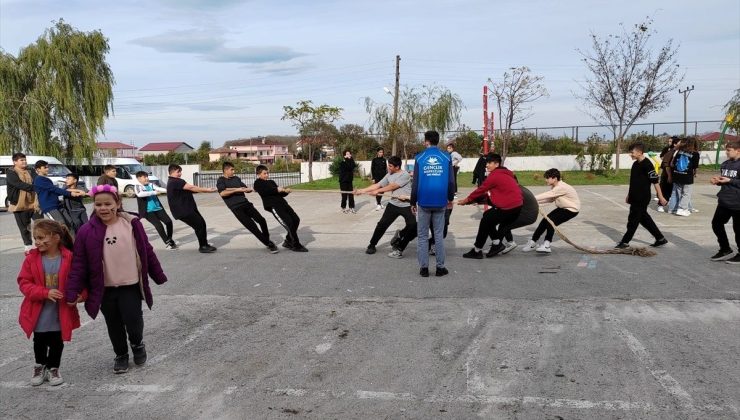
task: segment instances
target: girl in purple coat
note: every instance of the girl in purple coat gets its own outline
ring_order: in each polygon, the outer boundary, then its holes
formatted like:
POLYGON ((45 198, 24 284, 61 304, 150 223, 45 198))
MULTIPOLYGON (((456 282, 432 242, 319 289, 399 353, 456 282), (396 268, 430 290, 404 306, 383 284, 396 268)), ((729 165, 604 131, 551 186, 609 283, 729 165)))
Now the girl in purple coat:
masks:
POLYGON ((128 341, 131 345, 134 362, 138 366, 146 363, 147 355, 143 339, 143 321, 141 301, 145 300, 150 310, 153 302, 148 280, 150 276, 158 284, 164 284, 167 280, 140 221, 137 217, 123 211, 117 189, 110 185, 99 185, 92 188, 89 194, 94 198, 94 212, 88 223, 82 226, 76 236, 72 266, 65 293, 66 302, 75 302, 79 294, 86 289, 89 295, 84 307, 92 318, 96 318, 99 311, 103 313, 115 354, 114 373, 125 373, 129 366, 128 341))

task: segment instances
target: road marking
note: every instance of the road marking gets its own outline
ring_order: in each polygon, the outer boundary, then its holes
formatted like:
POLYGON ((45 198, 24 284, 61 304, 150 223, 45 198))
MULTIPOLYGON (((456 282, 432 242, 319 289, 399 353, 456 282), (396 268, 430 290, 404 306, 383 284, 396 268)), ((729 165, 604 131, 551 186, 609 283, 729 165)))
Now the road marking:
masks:
MULTIPOLYGON (((187 337, 181 342, 177 345, 171 347, 171 350, 178 349, 183 347, 189 344, 200 337, 213 327, 213 323, 208 323, 196 329, 187 337)), ((171 355, 167 353, 164 353, 151 358, 150 358, 148 362, 150 364, 155 364, 159 363, 168 358, 171 355)))
POLYGON ((158 393, 171 392, 175 390, 175 387, 171 385, 159 385, 155 384, 145 385, 121 384, 102 384, 95 390, 98 392, 121 392, 144 393, 158 393))
POLYGON ((599 193, 597 193, 588 189, 584 189, 584 191, 586 191, 612 203, 625 210, 629 210, 629 208, 618 202, 610 198, 599 193))

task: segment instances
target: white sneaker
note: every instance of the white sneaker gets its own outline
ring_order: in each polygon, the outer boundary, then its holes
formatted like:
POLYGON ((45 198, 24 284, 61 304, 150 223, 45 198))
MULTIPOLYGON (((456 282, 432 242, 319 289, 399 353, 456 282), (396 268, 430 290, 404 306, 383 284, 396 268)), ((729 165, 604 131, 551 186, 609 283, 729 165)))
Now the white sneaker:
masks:
POLYGON ((697 213, 700 211, 697 209, 693 208, 689 210, 691 211, 689 212, 693 213, 697 213))
POLYGON ((657 206, 657 212, 665 213, 665 210, 663 206, 657 206))
POLYGON ((513 250, 518 246, 516 242, 514 241, 509 242, 505 241, 504 240, 504 244, 505 248, 501 251, 501 254, 505 254, 513 250))
POLYGON ((350 211, 351 214, 356 214, 357 212, 355 208, 351 208, 350 211))
POLYGON ((395 249, 390 253, 388 255, 389 257, 399 259, 403 257, 402 251, 398 250, 399 249, 395 249))
POLYGON ((529 252, 534 250, 538 247, 537 246, 536 242, 530 239, 527 243, 522 249, 522 252, 529 252))
POLYGON ((687 217, 691 215, 691 213, 689 210, 685 209, 679 209, 678 211, 677 209, 676 215, 681 216, 687 217))
POLYGON ((38 386, 42 384, 48 377, 48 372, 44 365, 35 364, 34 367, 34 372, 30 382, 31 386, 38 386))
POLYGON ((378 204, 375 209, 375 211, 379 211, 383 209, 382 205, 378 204))
POLYGON ((349 213, 349 209, 342 209, 342 211, 341 209, 342 213, 347 214, 349 213))
POLYGON ((537 246, 536 252, 539 253, 551 253, 551 249, 549 245, 550 244, 543 243, 543 244, 538 247, 537 246))
POLYGON ((59 372, 59 368, 53 368, 49 369, 49 377, 48 381, 51 386, 56 386, 60 385, 65 382, 64 381, 64 380, 59 372))

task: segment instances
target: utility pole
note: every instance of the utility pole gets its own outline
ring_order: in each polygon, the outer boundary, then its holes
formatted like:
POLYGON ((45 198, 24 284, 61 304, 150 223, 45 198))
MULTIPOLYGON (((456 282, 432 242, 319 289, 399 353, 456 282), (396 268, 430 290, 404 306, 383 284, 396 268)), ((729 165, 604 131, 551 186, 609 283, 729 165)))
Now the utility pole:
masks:
POLYGON ((690 92, 694 90, 694 86, 693 84, 690 88, 688 87, 684 90, 679 89, 679 94, 683 94, 684 106, 684 125, 683 134, 685 138, 687 134, 687 100, 690 93, 690 92))
POLYGON ((393 100, 394 100, 393 124, 392 129, 392 156, 397 156, 397 126, 398 118, 399 96, 400 69, 400 55, 396 55, 395 74, 395 87, 393 100))

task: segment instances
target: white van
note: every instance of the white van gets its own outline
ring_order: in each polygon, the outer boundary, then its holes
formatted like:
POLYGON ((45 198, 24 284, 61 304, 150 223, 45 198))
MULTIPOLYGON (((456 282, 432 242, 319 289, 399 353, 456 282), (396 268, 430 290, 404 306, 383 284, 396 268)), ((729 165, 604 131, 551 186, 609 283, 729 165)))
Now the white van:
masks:
MULTIPOLYGON (((66 175, 71 172, 69 168, 56 158, 49 156, 26 155, 27 165, 28 171, 34 171, 34 165, 37 161, 42 160, 47 161, 49 170, 48 176, 52 181, 60 187, 64 185, 66 175)), ((0 157, 0 174, 5 175, 8 169, 13 167, 12 155, 4 155, 0 157)))
POLYGON ((103 173, 103 168, 107 165, 112 165, 117 168, 116 177, 119 188, 123 194, 131 197, 135 195, 135 186, 140 184, 136 177, 136 172, 143 171, 149 173, 149 181, 155 185, 162 186, 158 178, 150 173, 150 171, 137 160, 133 158, 95 158, 90 165, 87 161, 82 161, 70 166, 79 176, 80 180, 84 179, 87 185, 92 186, 96 185, 98 179, 103 173))

